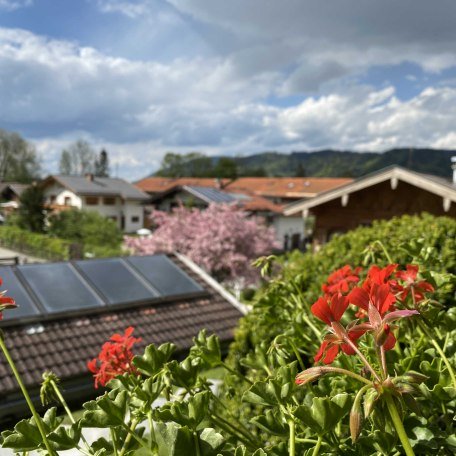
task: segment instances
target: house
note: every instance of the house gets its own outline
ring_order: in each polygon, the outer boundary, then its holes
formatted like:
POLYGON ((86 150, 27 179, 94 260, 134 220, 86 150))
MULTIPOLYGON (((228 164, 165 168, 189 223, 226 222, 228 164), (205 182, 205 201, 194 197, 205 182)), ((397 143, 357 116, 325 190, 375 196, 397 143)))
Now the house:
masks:
POLYGON ((456 184, 442 178, 412 171, 396 166, 392 166, 360 178, 337 188, 324 192, 311 199, 306 199, 290 204, 284 208, 284 215, 301 215, 304 220, 310 217, 315 217, 313 236, 316 243, 320 244, 326 242, 336 233, 342 233, 360 226, 371 224, 373 220, 386 219, 406 214, 417 214, 423 212, 427 212, 437 216, 442 215, 456 217, 456 184))
POLYGON ((0 219, 0 223, 3 223, 10 214, 14 213, 19 206, 20 202, 20 198, 24 190, 28 188, 30 185, 14 182, 4 182, 0 184, 0 206, 1 210, 0 219))
POLYGON ((143 227, 144 223, 144 204, 150 199, 149 195, 143 192, 133 185, 120 178, 96 177, 91 173, 84 176, 51 175, 42 182, 45 198, 45 203, 54 210, 58 211, 73 208, 95 211, 102 215, 115 221, 120 229, 125 232, 134 232, 143 227))
POLYGON ((245 193, 266 198, 278 204, 287 203, 305 198, 311 198, 321 193, 351 182, 352 178, 330 178, 308 177, 242 177, 235 179, 196 178, 188 177, 177 178, 157 177, 148 177, 134 183, 139 189, 153 196, 167 191, 176 186, 183 186, 212 187, 230 192, 245 193))
MULTIPOLYGON (((233 332, 240 317, 246 312, 246 308, 189 259, 181 255, 158 255, 138 256, 4 267, 0 267, 0 276, 8 293, 20 305, 15 309, 5 311, 0 326, 12 356, 35 403, 39 403, 39 389, 44 371, 52 371, 59 377, 67 401, 77 406, 96 395, 92 376, 87 367, 87 362, 97 356, 103 344, 114 333, 122 333, 129 325, 135 328, 135 336, 143 338, 135 352, 140 354, 146 345, 172 342, 178 346, 177 358, 183 358, 192 344, 192 340, 202 328, 218 335, 225 351, 233 336, 233 332)), ((27 413, 27 407, 5 358, 0 356, 0 420, 17 418, 27 413)))
POLYGON ((245 210, 264 217, 268 224, 275 228, 277 241, 283 246, 284 251, 302 247, 306 230, 301 215, 287 215, 283 213, 283 204, 305 198, 311 198, 324 191, 338 187, 353 180, 346 178, 336 178, 252 177, 243 177, 236 179, 191 178, 175 178, 149 177, 135 183, 138 188, 152 196, 152 202, 155 208, 168 211, 179 202, 196 206, 204 207, 211 202, 221 202, 238 204, 245 210))

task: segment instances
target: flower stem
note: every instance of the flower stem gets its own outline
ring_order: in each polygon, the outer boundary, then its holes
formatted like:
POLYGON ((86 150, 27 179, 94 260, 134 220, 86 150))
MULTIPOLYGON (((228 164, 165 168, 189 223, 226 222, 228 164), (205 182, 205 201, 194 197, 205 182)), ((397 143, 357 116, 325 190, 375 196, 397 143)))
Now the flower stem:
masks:
POLYGON ((44 425, 40 416, 37 412, 35 407, 23 382, 12 358, 5 343, 2 332, 0 330, 0 346, 9 365, 23 394, 29 408, 33 416, 37 426, 42 438, 47 451, 51 455, 55 455, 56 453, 51 446, 47 438, 45 430, 44 425))
POLYGON ((346 343, 351 346, 351 347, 358 355, 364 364, 372 374, 375 379, 381 384, 381 380, 379 376, 376 372, 372 367, 365 357, 358 348, 350 339, 349 337, 346 337, 345 340, 346 343))
POLYGON ((110 434, 112 442, 113 448, 114 456, 118 456, 118 452, 116 440, 115 430, 112 428, 110 428, 110 434))
POLYGON ((289 456, 295 456, 295 424, 294 419, 290 418, 288 421, 289 429, 289 456))
POLYGON ((233 369, 224 362, 222 361, 220 364, 220 366, 224 368, 229 372, 235 375, 248 383, 248 384, 253 385, 253 382, 239 372, 233 369))
POLYGON ((147 412, 147 416, 150 429, 150 446, 151 448, 155 455, 155 446, 156 440, 154 427, 152 415, 152 411, 150 410, 147 412))
MULTIPOLYGON (((58 398, 69 418, 72 423, 75 424, 76 422, 72 413, 66 402, 57 385, 55 381, 51 379, 50 382, 51 385, 58 398)), ((90 446, 81 431, 81 440, 83 441, 86 446, 89 453, 91 453, 90 446)))
POLYGON ((428 337, 445 364, 450 376, 453 383, 453 387, 456 388, 456 379, 455 374, 451 365, 448 359, 438 343, 432 335, 425 324, 419 319, 417 319, 420 328, 426 335, 428 337))
POLYGON ((382 249, 389 263, 392 264, 393 262, 387 250, 382 242, 378 240, 375 240, 372 245, 378 244, 382 249))
POLYGON ((318 436, 318 439, 316 444, 312 453, 312 456, 318 456, 319 452, 322 442, 322 436, 318 436))
POLYGON ((392 397, 388 392, 384 396, 390 415, 397 433, 401 441, 404 450, 407 456, 415 456, 409 440, 406 433, 401 419, 398 413, 397 408, 392 397))
POLYGON ((201 456, 201 451, 198 436, 196 431, 194 431, 193 434, 193 438, 195 446, 196 452, 196 456, 201 456))
POLYGON ((136 428, 139 423, 139 420, 135 418, 131 422, 130 426, 124 423, 124 427, 127 431, 128 433, 125 439, 125 441, 120 453, 119 456, 123 456, 125 453, 127 449, 128 444, 131 440, 131 438, 133 438, 143 447, 148 450, 152 455, 152 451, 149 446, 147 442, 140 437, 134 432, 136 428))

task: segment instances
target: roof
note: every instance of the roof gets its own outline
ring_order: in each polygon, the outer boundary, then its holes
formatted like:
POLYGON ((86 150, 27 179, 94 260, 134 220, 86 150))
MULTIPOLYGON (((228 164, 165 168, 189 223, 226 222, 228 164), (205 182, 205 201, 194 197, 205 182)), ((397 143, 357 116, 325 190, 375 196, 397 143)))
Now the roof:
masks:
POLYGON ((292 198, 312 197, 319 193, 338 187, 352 181, 350 178, 327 178, 305 177, 301 178, 289 177, 243 177, 233 180, 225 179, 203 178, 177 178, 149 177, 134 183, 138 188, 145 192, 152 193, 161 193, 167 191, 176 186, 182 186, 186 185, 190 186, 209 187, 216 188, 220 187, 229 192, 244 192, 261 196, 292 198))
POLYGON ((450 202, 456 202, 456 186, 449 181, 436 176, 424 174, 413 171, 397 166, 391 166, 359 178, 349 183, 337 188, 323 193, 309 200, 303 200, 287 205, 284 209, 284 215, 293 215, 320 205, 325 203, 352 193, 386 181, 391 180, 391 185, 395 188, 398 180, 408 183, 417 187, 435 194, 450 202))
POLYGON ((215 188, 199 186, 188 186, 186 185, 182 187, 182 190, 186 191, 200 199, 208 203, 232 203, 238 200, 234 195, 225 192, 215 188))
POLYGON ((152 202, 158 201, 167 196, 183 191, 188 193, 204 202, 208 205, 212 203, 221 204, 235 204, 247 211, 254 212, 267 212, 282 213, 282 206, 274 203, 266 198, 252 194, 234 192, 230 192, 208 187, 193 186, 185 185, 183 186, 177 185, 170 188, 166 191, 158 194, 152 197, 152 202))
POLYGON ((25 184, 14 182, 2 182, 4 183, 0 183, 0 192, 2 192, 2 194, 4 190, 8 188, 18 196, 20 196, 23 192, 23 191, 29 187, 29 184, 25 184))
POLYGON ((220 185, 224 185, 230 181, 227 179, 218 180, 213 178, 202 178, 184 177, 180 178, 158 177, 148 177, 134 183, 136 187, 145 192, 152 193, 160 193, 165 192, 177 186, 186 186, 184 185, 192 186, 219 188, 220 185))
MULTIPOLYGON (((208 332, 218 334, 222 342, 226 343, 233 339, 233 331, 245 310, 242 305, 196 265, 183 256, 177 254, 167 257, 204 289, 204 294, 176 297, 171 300, 140 305, 132 305, 118 309, 111 307, 97 313, 83 313, 69 317, 62 316, 58 318, 45 320, 31 325, 12 322, 2 329, 5 335, 6 342, 27 386, 33 388, 40 384, 42 372, 52 370, 64 383, 78 378, 87 386, 93 385, 91 375, 87 369, 87 361, 97 356, 103 343, 115 332, 122 332, 129 326, 134 326, 136 337, 141 337, 142 341, 135 352, 139 353, 150 343, 160 344, 168 341, 176 344, 180 350, 187 350, 192 344, 192 339, 201 329, 206 328, 208 332)), ((0 404, 17 392, 18 388, 4 357, 0 357, 0 404)))
POLYGON ((128 182, 120 178, 98 177, 91 178, 83 176, 51 175, 44 180, 44 187, 55 181, 64 187, 79 195, 119 196, 125 199, 141 200, 145 201, 150 199, 150 196, 128 182))

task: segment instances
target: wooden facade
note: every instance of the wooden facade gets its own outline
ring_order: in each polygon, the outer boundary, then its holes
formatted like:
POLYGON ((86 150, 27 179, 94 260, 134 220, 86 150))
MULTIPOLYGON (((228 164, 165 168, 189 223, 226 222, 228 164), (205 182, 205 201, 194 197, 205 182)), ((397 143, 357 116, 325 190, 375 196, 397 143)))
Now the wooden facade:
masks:
POLYGON ((361 226, 369 226, 374 220, 389 219, 395 216, 418 214, 423 212, 427 212, 434 215, 456 217, 456 204, 452 203, 447 211, 444 210, 443 198, 439 195, 402 181, 398 181, 394 190, 389 180, 323 203, 309 209, 309 215, 315 216, 314 241, 320 244, 326 242, 336 233, 342 233, 361 226))

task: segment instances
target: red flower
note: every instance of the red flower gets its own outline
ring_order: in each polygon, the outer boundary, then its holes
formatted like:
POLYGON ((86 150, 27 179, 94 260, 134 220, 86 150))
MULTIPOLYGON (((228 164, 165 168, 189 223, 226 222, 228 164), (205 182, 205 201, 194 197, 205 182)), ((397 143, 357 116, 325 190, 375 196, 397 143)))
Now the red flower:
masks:
MULTIPOLYGON (((17 306, 14 299, 5 295, 7 291, 6 290, 1 292, 0 293, 0 320, 2 320, 3 316, 2 312, 7 309, 9 309, 17 307, 17 306)), ((1 278, 0 279, 0 286, 1 286, 3 282, 1 278)))
POLYGON ((332 296, 333 297, 326 296, 320 297, 311 307, 311 312, 318 318, 322 321, 330 326, 332 322, 339 322, 348 306, 348 302, 346 298, 339 293, 332 296))
POLYGON ((417 281, 417 278, 419 267, 418 265, 412 265, 408 264, 405 271, 400 271, 396 272, 396 277, 404 282, 401 288, 400 299, 404 300, 412 290, 414 297, 416 303, 417 303, 425 299, 424 293, 434 292, 434 287, 429 283, 423 280, 421 281, 417 281))
POLYGON ((332 273, 331 273, 327 279, 327 283, 322 285, 322 290, 325 294, 344 293, 348 292, 354 284, 356 284, 359 280, 359 274, 363 268, 357 267, 353 271, 349 265, 346 265, 341 268, 336 270, 332 273))
POLYGON ((389 350, 394 347, 396 340, 392 332, 389 324, 398 319, 412 316, 419 313, 415 310, 398 310, 387 313, 395 301, 395 298, 387 284, 381 285, 374 284, 369 293, 362 288, 355 288, 350 294, 348 298, 349 302, 355 304, 366 312, 370 323, 362 323, 356 326, 352 329, 372 332, 375 340, 378 346, 383 346, 384 350, 389 350))
POLYGON ((326 295, 320 298, 311 306, 311 310, 314 315, 329 326, 330 333, 326 335, 322 343, 318 352, 314 358, 316 363, 324 356, 323 361, 326 365, 332 363, 338 354, 340 349, 348 355, 353 355, 355 352, 348 342, 348 340, 354 343, 366 331, 358 330, 346 329, 339 323, 348 305, 348 301, 346 297, 339 293, 331 297, 326 295))
POLYGON ((331 364, 339 353, 340 348, 346 355, 354 355, 355 351, 351 345, 344 341, 346 336, 351 342, 355 343, 365 332, 364 330, 349 330, 346 332, 345 337, 335 334, 329 334, 326 336, 314 358, 314 362, 319 362, 324 354, 323 362, 326 364, 331 364))
POLYGON ((390 264, 383 268, 381 268, 375 264, 369 269, 366 280, 364 283, 365 287, 374 284, 380 285, 389 283, 391 275, 394 273, 398 266, 398 264, 390 264))
POLYGON ((133 356, 132 348, 134 344, 141 341, 141 339, 132 337, 134 327, 128 327, 123 334, 114 334, 109 341, 104 344, 97 358, 95 358, 87 363, 88 368, 94 375, 96 389, 99 385, 104 386, 112 379, 124 373, 128 373, 137 374, 137 370, 132 363, 133 356))

